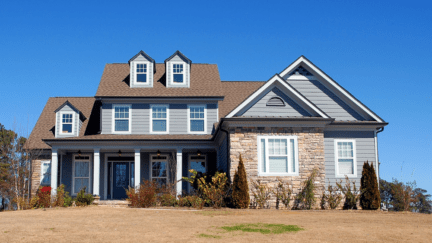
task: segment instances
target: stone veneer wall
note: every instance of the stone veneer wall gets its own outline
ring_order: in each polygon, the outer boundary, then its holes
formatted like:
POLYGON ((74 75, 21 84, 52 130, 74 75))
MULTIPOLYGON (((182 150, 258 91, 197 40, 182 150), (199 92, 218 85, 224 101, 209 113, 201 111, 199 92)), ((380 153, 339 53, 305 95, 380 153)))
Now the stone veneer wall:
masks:
POLYGON ((33 197, 36 193, 40 185, 41 175, 41 161, 43 161, 39 159, 37 160, 32 160, 32 169, 31 188, 31 194, 33 197))
MULTIPOLYGON (((251 197, 251 202, 253 201, 251 180, 259 180, 263 183, 268 184, 271 188, 276 184, 279 178, 284 181, 289 182, 292 186, 294 197, 301 189, 301 184, 310 174, 314 168, 318 168, 319 172, 315 182, 317 187, 315 194, 317 199, 314 208, 319 208, 319 201, 325 181, 324 140, 324 135, 323 128, 300 127, 284 128, 273 128, 267 127, 263 128, 253 127, 239 127, 230 129, 230 176, 232 181, 239 162, 239 155, 241 154, 246 169, 251 197), (288 176, 284 177, 268 176, 258 176, 258 160, 257 135, 268 136, 288 136, 293 135, 298 137, 299 176, 288 176)), ((276 198, 273 195, 270 201, 270 206, 275 207, 276 198)), ((294 200, 291 200, 290 206, 292 207, 294 200)))

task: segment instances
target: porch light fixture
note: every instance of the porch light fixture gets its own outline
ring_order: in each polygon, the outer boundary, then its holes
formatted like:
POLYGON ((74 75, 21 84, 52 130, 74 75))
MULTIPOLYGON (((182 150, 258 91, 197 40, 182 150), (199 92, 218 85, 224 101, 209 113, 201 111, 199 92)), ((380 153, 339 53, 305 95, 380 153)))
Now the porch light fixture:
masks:
POLYGON ((78 150, 78 156, 81 156, 81 150, 78 150))
POLYGON ((197 150, 197 156, 201 156, 201 151, 199 150, 197 150))
POLYGON ((118 152, 119 157, 121 157, 122 153, 120 149, 118 152))
POLYGON ((157 156, 160 157, 161 153, 161 151, 159 150, 157 150, 157 156))

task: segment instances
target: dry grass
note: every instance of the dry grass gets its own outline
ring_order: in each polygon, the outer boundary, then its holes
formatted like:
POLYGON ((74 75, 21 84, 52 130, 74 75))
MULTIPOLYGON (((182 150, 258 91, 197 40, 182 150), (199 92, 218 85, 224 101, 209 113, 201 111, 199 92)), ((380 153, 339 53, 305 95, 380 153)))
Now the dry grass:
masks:
POLYGON ((0 213, 0 242, 141 242, 264 242, 268 241, 283 242, 432 242, 432 215, 405 213, 393 213, 358 211, 288 211, 266 210, 214 210, 194 211, 172 210, 153 210, 126 208, 117 208, 92 206, 85 208, 59 208, 43 210, 32 210, 0 213), (233 226, 241 224, 259 224, 273 224, 296 225, 305 229, 297 232, 289 232, 278 234, 262 234, 258 232, 226 231, 220 227, 227 226, 233 226))

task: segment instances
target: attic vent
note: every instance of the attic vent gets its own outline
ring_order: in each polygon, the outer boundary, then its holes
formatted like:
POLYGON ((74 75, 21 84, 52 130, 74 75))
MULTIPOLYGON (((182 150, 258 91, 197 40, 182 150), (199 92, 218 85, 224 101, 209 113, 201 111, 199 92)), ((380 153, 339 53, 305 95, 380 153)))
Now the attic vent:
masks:
POLYGON ((269 99, 266 105, 269 106, 285 106, 285 104, 283 100, 279 97, 273 97, 269 99))
POLYGON ((291 75, 298 75, 309 76, 313 76, 310 72, 301 66, 299 66, 299 67, 294 70, 294 71, 289 74, 291 75))

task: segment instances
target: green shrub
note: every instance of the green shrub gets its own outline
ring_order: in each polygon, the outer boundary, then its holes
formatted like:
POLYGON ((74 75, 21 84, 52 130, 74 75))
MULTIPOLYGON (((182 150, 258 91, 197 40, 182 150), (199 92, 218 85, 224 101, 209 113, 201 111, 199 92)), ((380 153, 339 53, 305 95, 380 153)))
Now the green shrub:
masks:
POLYGON ((289 208, 289 204, 291 199, 292 191, 290 188, 290 185, 291 184, 283 182, 279 177, 277 186, 276 187, 273 192, 275 194, 276 198, 276 209, 279 209, 280 207, 280 203, 282 203, 285 207, 287 209, 289 208))
POLYGON ((157 196, 157 192, 159 187, 157 182, 145 180, 142 181, 144 182, 140 184, 139 190, 135 190, 134 188, 126 189, 126 193, 128 197, 128 199, 127 200, 131 202, 130 206, 132 207, 145 208, 153 206, 156 206, 157 196))
POLYGON ((73 202, 73 200, 71 196, 70 197, 68 192, 66 192, 64 198, 64 202, 63 206, 65 207, 69 207, 72 206, 73 202))
POLYGON ((252 187, 252 192, 254 200, 253 205, 261 209, 267 208, 268 206, 268 202, 271 196, 271 190, 267 184, 261 184, 261 180, 252 181, 254 180, 251 181, 252 187))
POLYGON ((64 189, 64 185, 62 184, 57 188, 56 192, 57 191, 53 204, 53 206, 58 206, 63 207, 64 205, 65 195, 66 193, 64 189))
POLYGON ((219 208, 224 205, 225 200, 228 195, 229 189, 228 179, 225 173, 217 172, 209 179, 205 175, 197 179, 198 175, 198 172, 194 170, 190 170, 192 175, 188 178, 186 177, 182 178, 187 181, 192 185, 197 181, 197 188, 194 192, 202 199, 204 203, 215 208, 219 208))
POLYGON ((85 192, 86 190, 86 186, 79 191, 75 200, 77 206, 86 206, 91 205, 94 200, 94 199, 93 195, 90 194, 85 192))
POLYGON ((250 203, 250 198, 248 184, 247 180, 247 176, 242 158, 240 153, 238 168, 235 173, 233 182, 232 195, 232 202, 234 207, 237 208, 248 208, 250 203))
POLYGON ((176 206, 177 204, 177 200, 176 196, 169 194, 162 194, 158 196, 158 201, 159 201, 161 206, 176 206))
POLYGON ((344 194, 345 198, 345 201, 343 207, 344 210, 351 209, 357 209, 357 202, 361 194, 357 189, 355 183, 355 181, 351 182, 348 178, 349 177, 345 176, 346 182, 345 186, 342 186, 342 181, 336 184, 340 191, 344 194), (351 184, 353 184, 353 189, 351 188, 351 184))
POLYGON ((309 176, 302 184, 303 189, 300 191, 296 198, 294 208, 297 209, 305 209, 310 210, 313 206, 314 205, 316 200, 315 197, 315 191, 316 187, 314 182, 318 174, 318 169, 314 168, 312 172, 309 176))
POLYGON ((362 192, 360 198, 360 204, 363 210, 376 210, 380 208, 380 195, 378 187, 377 177, 373 165, 369 165, 368 161, 364 163, 363 168, 361 180, 361 184, 360 191, 362 192))
POLYGON ((178 205, 181 207, 192 207, 200 209, 202 209, 205 203, 205 201, 201 198, 198 196, 194 195, 191 195, 187 196, 179 197, 178 201, 178 205))
POLYGON ((341 194, 337 189, 337 187, 334 187, 329 183, 327 190, 327 194, 325 194, 325 200, 328 205, 330 208, 331 209, 336 209, 339 205, 341 202, 343 198, 341 194))

